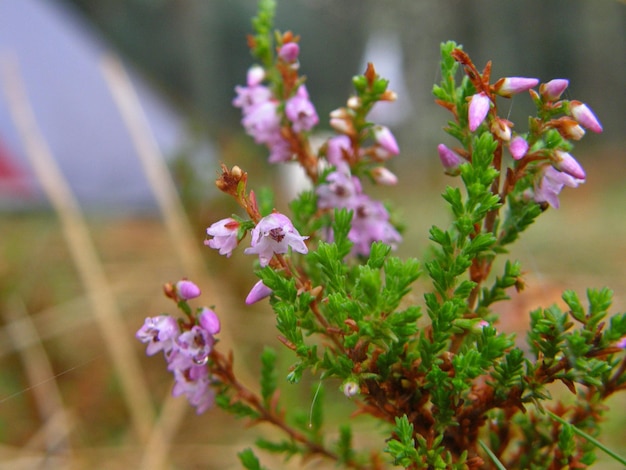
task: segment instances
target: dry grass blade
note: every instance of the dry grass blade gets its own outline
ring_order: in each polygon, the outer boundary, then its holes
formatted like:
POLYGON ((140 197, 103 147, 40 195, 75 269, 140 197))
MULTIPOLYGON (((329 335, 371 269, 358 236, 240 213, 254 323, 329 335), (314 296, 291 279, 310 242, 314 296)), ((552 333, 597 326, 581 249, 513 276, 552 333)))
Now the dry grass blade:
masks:
POLYGON ((39 130, 19 73, 17 61, 6 55, 1 57, 2 83, 12 117, 23 141, 29 159, 38 180, 61 221, 63 235, 89 299, 95 318, 104 338, 115 369, 119 375, 124 397, 134 429, 142 442, 147 441, 153 417, 150 396, 138 361, 131 346, 131 337, 123 322, 112 291, 108 283, 100 260, 77 201, 68 186, 39 130))

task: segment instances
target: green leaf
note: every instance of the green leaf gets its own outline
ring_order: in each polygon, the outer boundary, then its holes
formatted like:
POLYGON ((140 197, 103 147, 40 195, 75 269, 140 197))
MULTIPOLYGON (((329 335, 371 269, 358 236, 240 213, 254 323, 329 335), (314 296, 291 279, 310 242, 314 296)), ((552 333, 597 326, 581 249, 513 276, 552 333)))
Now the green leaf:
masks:
POLYGON ((277 382, 277 375, 275 367, 276 363, 276 352, 271 348, 265 347, 261 355, 261 361, 262 365, 261 374, 261 393, 263 400, 265 406, 269 408, 270 402, 276 390, 277 382))
POLYGON ((258 459, 250 448, 247 448, 237 454, 239 459, 245 469, 250 470, 263 470, 264 468, 263 466, 262 468, 258 459))

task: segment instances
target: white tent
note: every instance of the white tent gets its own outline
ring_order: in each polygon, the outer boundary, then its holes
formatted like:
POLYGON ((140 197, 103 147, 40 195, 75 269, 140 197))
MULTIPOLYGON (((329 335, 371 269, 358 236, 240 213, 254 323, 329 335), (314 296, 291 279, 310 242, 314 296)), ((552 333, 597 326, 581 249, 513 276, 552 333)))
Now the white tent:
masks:
MULTIPOLYGON (((77 14, 55 0, 0 0, 0 56, 16 58, 25 88, 40 130, 70 187, 83 207, 119 211, 152 209, 155 203, 130 136, 102 73, 101 58, 109 52, 106 45, 98 36, 77 14)), ((10 114, 6 95, 0 91, 0 208, 18 208, 37 207, 45 204, 45 199, 29 165, 21 139, 10 114)), ((172 155, 185 144, 186 132, 182 119, 140 79, 131 73, 131 79, 161 153, 167 157, 172 155)))

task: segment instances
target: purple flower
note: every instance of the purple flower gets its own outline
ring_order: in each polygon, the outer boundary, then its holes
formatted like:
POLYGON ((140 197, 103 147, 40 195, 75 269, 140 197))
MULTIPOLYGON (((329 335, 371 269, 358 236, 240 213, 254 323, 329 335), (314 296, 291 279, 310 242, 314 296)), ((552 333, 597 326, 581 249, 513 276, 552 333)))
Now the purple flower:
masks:
POLYGON ((444 144, 439 144, 437 148, 441 162, 444 168, 445 173, 453 176, 459 174, 459 166, 465 161, 457 153, 450 149, 444 144))
POLYGON ((209 332, 201 326, 195 325, 191 329, 180 334, 176 340, 177 351, 183 356, 192 360, 195 365, 203 365, 208 361, 208 357, 212 349, 215 340, 209 332))
POLYGON ((253 287, 250 291, 246 298, 245 302, 247 305, 251 305, 271 295, 273 291, 268 287, 261 281, 258 281, 253 287))
POLYGON ((626 335, 616 342, 615 346, 622 349, 626 349, 626 335))
POLYGON ((396 139, 388 128, 384 126, 375 126, 373 132, 374 130, 374 137, 376 141, 380 148, 386 152, 391 156, 398 155, 399 153, 399 148, 396 139))
POLYGON ((355 205, 352 226, 347 237, 354 243, 353 249, 353 253, 366 256, 369 255, 371 244, 376 241, 380 241, 389 245, 395 249, 397 245, 403 239, 400 235, 389 221, 389 215, 383 204, 379 201, 373 200, 366 195, 360 195, 355 205))
POLYGON ((345 173, 349 173, 349 166, 347 162, 353 154, 353 150, 351 141, 349 137, 345 135, 341 135, 339 136, 335 136, 328 140, 327 146, 326 157, 329 163, 334 166, 337 170, 345 173))
POLYGON ((261 267, 267 266, 274 255, 287 253, 290 247, 295 251, 305 254, 309 251, 304 241, 309 237, 300 235, 291 222, 285 215, 278 213, 273 213, 260 220, 252 232, 251 246, 245 249, 244 253, 249 254, 258 254, 261 267))
POLYGON ((555 153, 556 162, 554 164, 555 168, 560 171, 565 173, 579 180, 584 180, 586 177, 585 171, 575 158, 568 153, 561 151, 557 150, 555 153))
POLYGON ((215 394, 211 386, 211 379, 207 366, 192 366, 185 369, 173 369, 175 384, 172 391, 173 396, 178 396, 185 395, 190 404, 196 408, 196 413, 201 414, 213 406, 215 394))
POLYGON ((283 60, 287 62, 292 62, 296 61, 299 55, 300 49, 298 44, 294 42, 290 42, 283 45, 278 52, 278 56, 283 60))
POLYGON ((168 315, 161 315, 159 316, 146 318, 143 326, 137 332, 135 337, 143 343, 148 343, 146 350, 147 355, 153 355, 162 350, 167 354, 174 346, 174 339, 179 335, 180 331, 175 319, 168 315))
POLYGON ((601 133, 603 129, 599 121, 595 115, 587 105, 578 101, 574 100, 570 102, 570 111, 572 116, 579 124, 588 129, 596 133, 601 133))
POLYGON ((232 218, 225 218, 213 224, 207 228, 207 235, 214 237, 209 240, 205 240, 204 244, 214 249, 218 249, 220 254, 229 257, 231 256, 232 252, 238 245, 238 234, 240 223, 232 218))
POLYGON ((278 102, 270 100, 253 105, 247 109, 242 120, 242 124, 245 129, 247 134, 253 137, 256 143, 267 143, 277 138, 275 137, 280 135, 280 117, 278 113, 278 102))
POLYGON ((255 65, 250 68, 247 73, 247 83, 248 87, 255 87, 261 84, 265 77, 265 70, 261 66, 255 65))
POLYGON ((232 102, 233 106, 241 108, 244 115, 248 114, 256 105, 270 101, 272 97, 272 93, 270 89, 264 86, 260 85, 256 86, 243 87, 239 86, 235 87, 237 95, 232 102))
POLYGON ((344 208, 353 208, 356 202, 355 198, 361 193, 362 188, 359 179, 339 171, 336 171, 329 174, 326 178, 325 183, 319 185, 316 190, 318 198, 317 206, 321 209, 344 208))
POLYGON ((574 188, 585 181, 574 178, 566 173, 561 172, 550 165, 546 165, 543 170, 543 172, 535 184, 534 193, 534 200, 537 202, 547 202, 553 207, 557 209, 559 208, 559 203, 558 196, 563 187, 566 186, 574 188))
POLYGON ((511 154, 515 160, 519 160, 525 156, 528 151, 529 146, 527 140, 520 136, 516 136, 511 139, 509 146, 509 150, 511 154))
POLYGON ((183 280, 177 282, 175 288, 176 286, 176 292, 179 298, 185 300, 189 300, 197 297, 201 295, 201 291, 199 287, 194 283, 188 280, 183 279, 183 280))
POLYGON ((307 131, 313 128, 319 121, 314 105, 310 102, 308 93, 305 86, 301 85, 298 89, 296 94, 288 100, 285 105, 285 113, 287 117, 292 123, 292 127, 295 132, 307 131))
POLYGON ((553 101, 559 99, 562 94, 569 85, 569 81, 566 79, 553 79, 546 83, 540 85, 539 91, 545 102, 546 101, 553 101))
POLYGON ((469 129, 473 132, 480 126, 488 114, 490 107, 490 98, 483 92, 475 94, 471 97, 469 105, 468 116, 469 129))
POLYGON ((214 335, 220 332, 221 328, 220 320, 217 315, 214 311, 206 307, 204 307, 198 316, 198 324, 211 335, 214 335))
POLYGON ((518 77, 506 77, 508 78, 503 78, 497 81, 494 86, 495 91, 498 95, 509 98, 513 95, 526 91, 536 86, 539 82, 539 80, 534 78, 518 77))

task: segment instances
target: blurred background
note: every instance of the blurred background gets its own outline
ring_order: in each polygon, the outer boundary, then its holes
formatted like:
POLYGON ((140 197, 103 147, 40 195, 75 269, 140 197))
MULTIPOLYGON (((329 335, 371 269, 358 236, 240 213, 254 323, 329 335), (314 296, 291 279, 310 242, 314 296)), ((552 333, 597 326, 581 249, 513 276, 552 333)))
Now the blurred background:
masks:
MULTIPOLYGON (((213 188, 220 161, 247 169, 253 188, 274 185, 281 179, 266 162, 266 150, 254 146, 239 125, 239 110, 231 106, 235 85, 244 83, 251 58, 245 43, 257 2, 247 0, 0 0, 0 411, 0 468, 227 468, 238 468, 236 454, 266 428, 242 434, 243 424, 215 410, 197 418, 182 399, 169 399, 172 382, 161 357, 147 358, 133 334, 147 316, 175 310, 161 294, 161 284, 187 276, 203 286, 202 302, 214 306, 224 322, 223 347, 235 349, 239 371, 253 383, 258 364, 249 361, 267 343, 279 348, 266 306, 245 307, 242 300, 254 281, 249 258, 236 254, 227 261, 203 246, 205 227, 236 210, 232 202, 213 188)), ((492 59, 493 75, 570 79, 567 97, 587 103, 601 120, 605 133, 589 135, 572 152, 587 170, 587 184, 562 191, 560 210, 549 210, 528 232, 511 254, 526 268, 528 288, 503 311, 503 328, 523 335, 529 309, 558 302, 562 289, 608 286, 616 291, 615 312, 626 309, 626 127, 626 4, 612 0, 524 0, 512 3, 493 0, 441 0, 433 3, 408 0, 287 0, 279 2, 275 27, 301 34, 301 68, 321 119, 320 131, 328 131, 325 115, 345 102, 351 91, 351 78, 371 61, 399 95, 398 102, 377 107, 374 118, 394 130, 402 151, 390 167, 402 177, 397 187, 376 194, 396 203, 407 228, 400 255, 422 257, 427 247, 427 228, 450 220, 440 195, 443 185, 454 183, 441 175, 435 145, 451 142, 441 129, 449 115, 433 103, 431 88, 439 79, 439 43, 452 39, 463 45, 479 68, 492 59)), ((611 414, 604 440, 619 451, 624 437, 623 399, 616 398, 620 412, 611 414)), ((510 100, 509 116, 522 131, 532 107, 525 95, 510 100)), ((285 385, 287 402, 307 409, 312 399, 285 385)), ((291 357, 282 357, 278 376, 285 375, 291 357)), ((263 456, 270 468, 284 468, 284 464, 263 456)), ((338 409, 334 420, 348 419, 349 410, 338 409)), ((329 401, 339 383, 327 385, 329 401)), ((372 426, 366 421, 355 421, 362 430, 372 426)))

